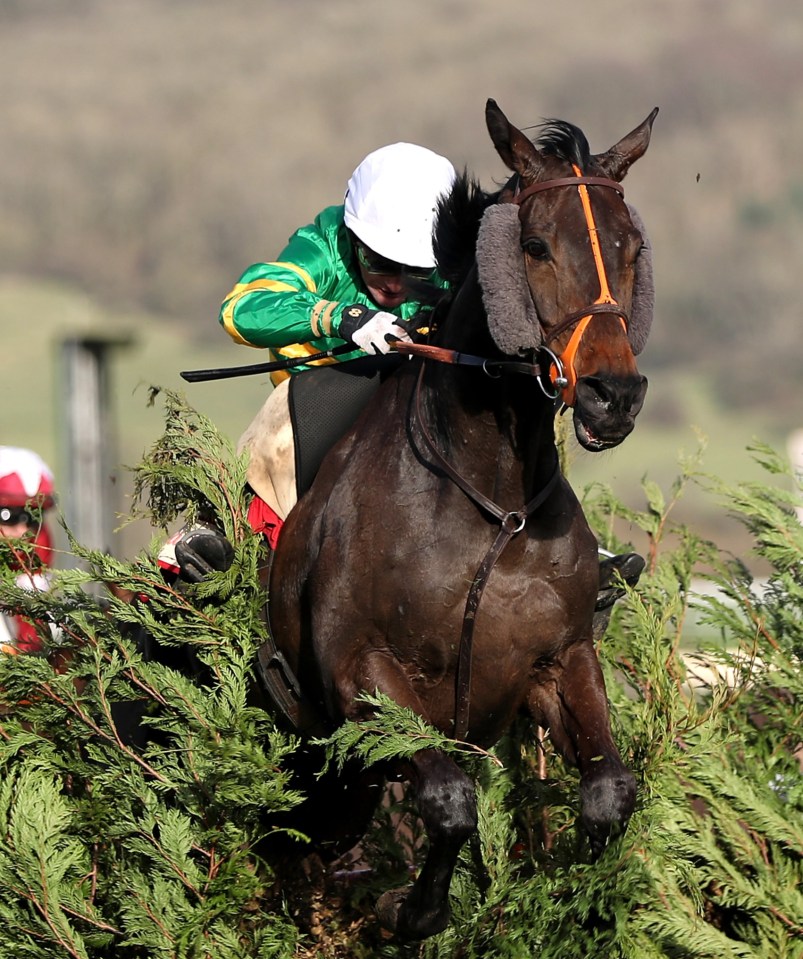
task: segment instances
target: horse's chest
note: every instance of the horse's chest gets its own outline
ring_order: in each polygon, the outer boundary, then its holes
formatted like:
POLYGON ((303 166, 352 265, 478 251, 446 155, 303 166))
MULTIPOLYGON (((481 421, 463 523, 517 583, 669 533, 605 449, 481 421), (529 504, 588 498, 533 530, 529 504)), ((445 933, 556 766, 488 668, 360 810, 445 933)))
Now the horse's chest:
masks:
POLYGON ((437 576, 426 565, 407 583, 406 602, 397 606, 396 632, 403 648, 416 650, 418 660, 428 665, 430 674, 445 673, 456 660, 461 639, 470 630, 477 658, 487 656, 489 669, 502 661, 513 669, 529 671, 531 662, 554 656, 589 630, 598 583, 595 557, 573 549, 553 550, 536 545, 511 550, 509 557, 503 554, 491 567, 484 566, 484 555, 454 556, 454 563, 437 576))

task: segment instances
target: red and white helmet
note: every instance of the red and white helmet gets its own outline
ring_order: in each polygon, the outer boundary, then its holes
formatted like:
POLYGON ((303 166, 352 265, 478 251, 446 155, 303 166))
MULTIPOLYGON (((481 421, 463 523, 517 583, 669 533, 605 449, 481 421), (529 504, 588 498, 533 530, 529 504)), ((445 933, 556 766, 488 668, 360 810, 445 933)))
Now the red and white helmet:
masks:
POLYGON ((24 448, 9 446, 0 446, 0 506, 17 507, 33 506, 42 509, 53 508, 55 501, 55 493, 53 473, 41 457, 33 451, 24 448))

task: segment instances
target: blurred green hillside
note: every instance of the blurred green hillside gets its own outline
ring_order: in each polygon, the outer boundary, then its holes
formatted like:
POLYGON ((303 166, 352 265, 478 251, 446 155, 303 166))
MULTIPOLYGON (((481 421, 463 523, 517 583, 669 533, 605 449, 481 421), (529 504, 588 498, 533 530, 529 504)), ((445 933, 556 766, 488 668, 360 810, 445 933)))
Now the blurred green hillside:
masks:
MULTIPOLYGON (((0 0, 0 315, 5 349, 0 354, 4 391, 0 439, 35 446, 59 466, 57 369, 52 360, 60 336, 80 330, 134 335, 133 345, 115 357, 114 379, 120 462, 132 464, 161 428, 159 411, 146 409, 146 385, 182 386, 179 369, 256 362, 263 356, 228 342, 216 321, 219 302, 248 263, 275 255, 293 229, 342 196, 345 181, 360 158, 380 144, 402 139, 423 143, 473 171, 489 188, 506 174, 484 130, 483 106, 490 95, 520 127, 558 116, 583 127, 595 153, 606 149, 659 105, 651 147, 626 180, 628 195, 647 223, 654 246, 658 304, 653 333, 640 366, 652 381, 640 427, 621 450, 577 464, 578 479, 591 469, 634 495, 641 476, 671 477, 678 450, 696 448, 695 426, 711 438, 705 466, 738 477, 752 469, 744 447, 754 435, 778 445, 803 419, 799 378, 803 366, 798 279, 803 263, 803 13, 799 0, 605 0, 579 0, 571 8, 513 0, 501 7, 472 0, 337 0, 0 0)), ((235 439, 262 398, 267 382, 242 379, 187 387, 188 398, 235 439)))

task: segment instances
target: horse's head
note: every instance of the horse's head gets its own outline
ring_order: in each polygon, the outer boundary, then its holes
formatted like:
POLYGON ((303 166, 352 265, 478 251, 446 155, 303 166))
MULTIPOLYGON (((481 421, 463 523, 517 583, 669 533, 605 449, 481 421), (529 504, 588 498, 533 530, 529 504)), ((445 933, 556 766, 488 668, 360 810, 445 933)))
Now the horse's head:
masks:
POLYGON ((634 288, 639 286, 638 262, 645 240, 624 200, 620 184, 632 164, 647 151, 656 108, 645 121, 603 154, 591 155, 584 133, 564 121, 546 121, 537 145, 512 125, 492 99, 486 105, 486 123, 496 150, 514 175, 500 195, 505 215, 513 217, 523 258, 524 281, 534 308, 532 330, 514 348, 520 352, 542 345, 559 357, 553 373, 564 378, 562 398, 574 410, 575 433, 581 445, 592 452, 618 445, 631 431, 647 390, 647 379, 638 372, 634 356, 646 338, 645 317, 634 316, 634 288))

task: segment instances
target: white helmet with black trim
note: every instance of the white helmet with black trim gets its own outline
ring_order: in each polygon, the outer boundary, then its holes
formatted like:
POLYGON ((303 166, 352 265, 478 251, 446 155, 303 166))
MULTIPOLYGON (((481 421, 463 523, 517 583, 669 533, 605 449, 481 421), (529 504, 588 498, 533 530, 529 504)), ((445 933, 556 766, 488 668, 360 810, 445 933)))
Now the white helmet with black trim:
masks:
POLYGON ((426 148, 405 142, 399 142, 381 148, 369 154, 357 167, 349 180, 345 200, 344 220, 347 227, 371 250, 385 258, 410 267, 434 268, 435 262, 432 246, 432 233, 438 200, 450 191, 457 173, 449 160, 426 148))

